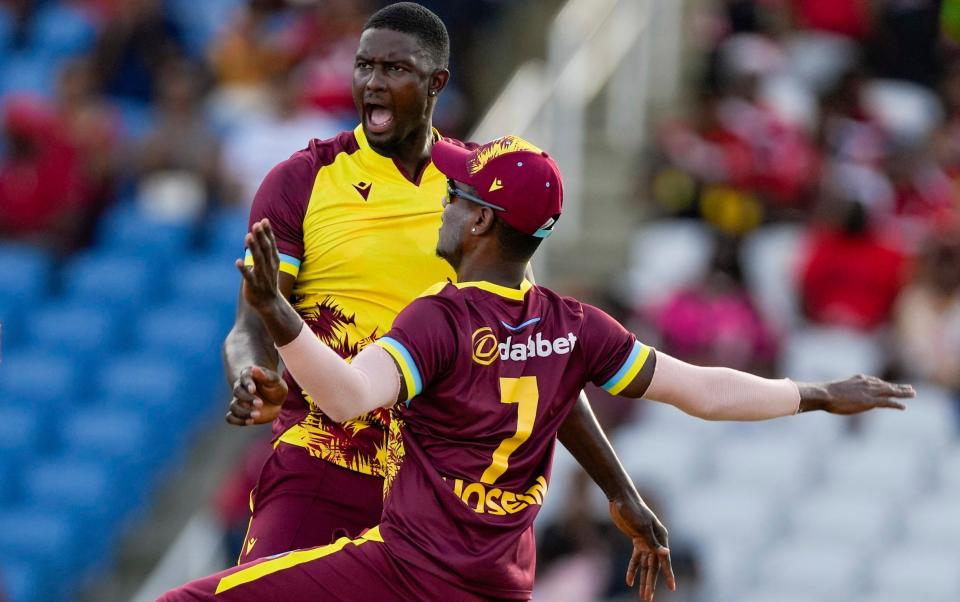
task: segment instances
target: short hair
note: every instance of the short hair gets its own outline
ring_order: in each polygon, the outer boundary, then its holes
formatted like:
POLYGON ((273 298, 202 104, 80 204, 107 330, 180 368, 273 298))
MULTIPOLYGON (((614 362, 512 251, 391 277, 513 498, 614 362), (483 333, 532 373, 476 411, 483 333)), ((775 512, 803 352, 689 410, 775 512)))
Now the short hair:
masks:
POLYGON ((542 238, 522 233, 509 225, 497 216, 495 223, 495 229, 497 238, 500 246, 503 258, 509 261, 529 261, 543 240, 542 238))
POLYGON ((363 31, 370 29, 387 29, 411 35, 416 38, 437 68, 447 69, 449 61, 450 47, 449 35, 446 27, 440 18, 434 13, 421 5, 411 2, 399 2, 382 8, 371 16, 364 26, 363 31))

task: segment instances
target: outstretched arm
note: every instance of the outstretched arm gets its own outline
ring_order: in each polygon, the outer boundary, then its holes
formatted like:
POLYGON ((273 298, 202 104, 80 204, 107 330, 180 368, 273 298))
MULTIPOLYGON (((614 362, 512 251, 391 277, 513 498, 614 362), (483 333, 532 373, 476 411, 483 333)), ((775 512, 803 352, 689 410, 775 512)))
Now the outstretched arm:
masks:
POLYGON ((659 352, 652 352, 650 359, 655 365, 652 371, 644 370, 619 394, 629 397, 640 397, 671 404, 691 415, 710 420, 762 420, 814 410, 821 410, 837 414, 853 414, 877 408, 905 409, 898 399, 911 398, 916 394, 911 386, 889 383, 875 377, 859 375, 844 380, 822 383, 797 383, 788 379, 767 379, 727 368, 710 368, 691 365, 659 352))

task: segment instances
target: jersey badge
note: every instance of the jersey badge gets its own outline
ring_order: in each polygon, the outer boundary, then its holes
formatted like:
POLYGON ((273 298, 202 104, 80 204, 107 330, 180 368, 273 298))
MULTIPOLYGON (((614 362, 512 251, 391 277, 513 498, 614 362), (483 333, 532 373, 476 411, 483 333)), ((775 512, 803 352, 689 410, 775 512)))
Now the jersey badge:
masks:
POLYGON ((367 201, 370 192, 372 188, 372 182, 366 182, 362 181, 353 185, 364 201, 367 201))

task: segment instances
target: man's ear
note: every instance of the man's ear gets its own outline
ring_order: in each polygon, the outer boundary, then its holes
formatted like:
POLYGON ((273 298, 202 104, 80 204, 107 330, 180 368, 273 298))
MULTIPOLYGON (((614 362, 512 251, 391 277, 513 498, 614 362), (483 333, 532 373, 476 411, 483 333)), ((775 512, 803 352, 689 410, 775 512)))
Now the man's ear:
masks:
POLYGON ((478 235, 484 234, 490 231, 494 228, 496 220, 494 210, 487 207, 480 207, 474 218, 474 222, 471 228, 471 233, 478 235))
POLYGON ((429 96, 434 97, 438 96, 441 91, 445 88, 449 80, 450 74, 449 70, 445 69, 438 69, 433 72, 430 78, 428 90, 429 96))

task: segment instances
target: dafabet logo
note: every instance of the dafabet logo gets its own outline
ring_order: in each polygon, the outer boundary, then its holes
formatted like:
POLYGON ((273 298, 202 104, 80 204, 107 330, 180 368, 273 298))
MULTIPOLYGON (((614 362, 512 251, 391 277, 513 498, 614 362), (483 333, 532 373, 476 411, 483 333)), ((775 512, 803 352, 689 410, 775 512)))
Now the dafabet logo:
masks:
POLYGON ((483 327, 476 330, 472 336, 473 360, 479 364, 484 365, 489 365, 495 361, 499 355, 497 339, 490 327, 483 327))
POLYGON ((504 361, 524 361, 530 358, 537 357, 545 358, 555 354, 564 355, 573 351, 577 341, 576 335, 571 332, 555 339, 545 338, 538 331, 535 336, 530 336, 524 341, 515 340, 513 335, 508 336, 505 342, 500 343, 490 327, 483 327, 476 330, 472 336, 472 359, 480 365, 490 365, 498 358, 504 361))

